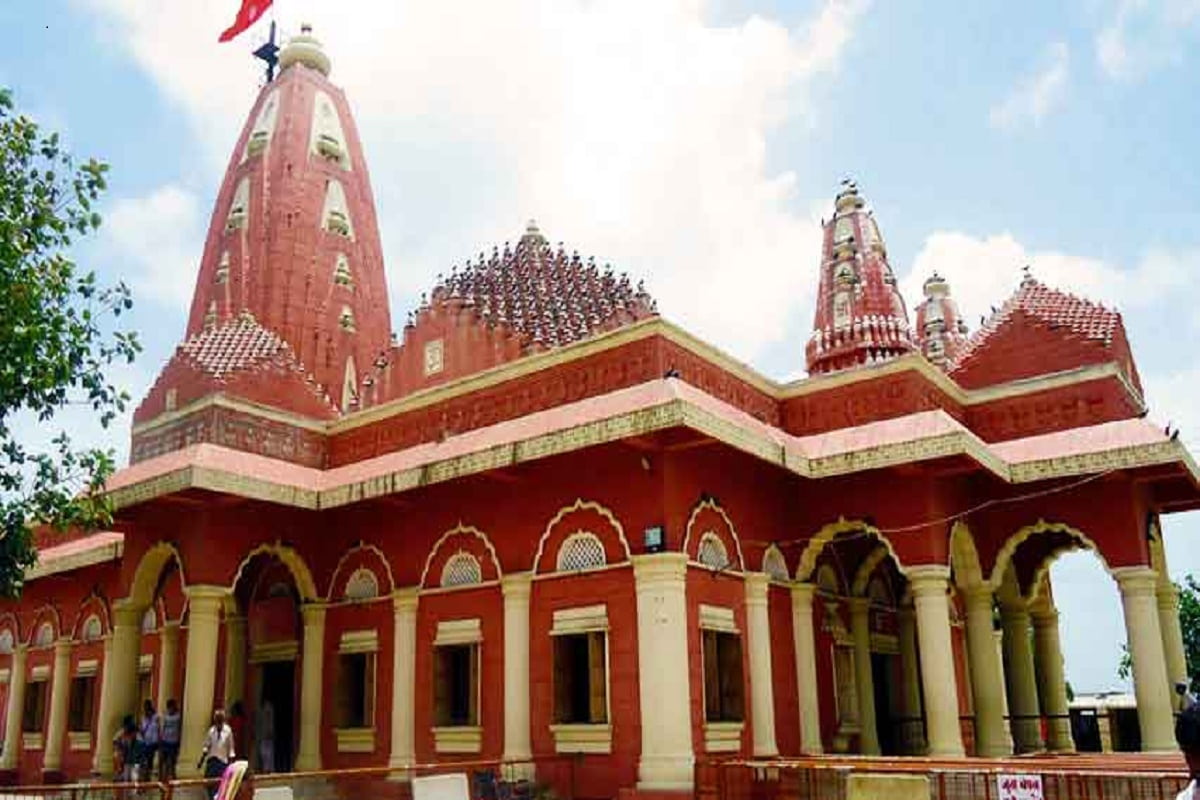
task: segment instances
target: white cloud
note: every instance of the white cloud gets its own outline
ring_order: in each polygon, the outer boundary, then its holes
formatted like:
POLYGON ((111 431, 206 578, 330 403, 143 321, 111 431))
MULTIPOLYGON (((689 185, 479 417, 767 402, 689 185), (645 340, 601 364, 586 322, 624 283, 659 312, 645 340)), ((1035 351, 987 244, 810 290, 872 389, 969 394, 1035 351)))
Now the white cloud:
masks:
POLYGON ((989 121, 992 127, 1004 130, 1012 130, 1026 125, 1039 126, 1045 117, 1062 98, 1065 92, 1069 75, 1069 48, 1064 42, 1058 42, 1050 46, 1043 66, 1035 73, 1025 77, 1014 87, 1006 98, 992 107, 989 113, 989 121))
POLYGON ((196 196, 177 185, 168 184, 144 196, 119 198, 108 208, 101 231, 101 245, 114 262, 120 264, 137 301, 147 299, 168 308, 179 309, 186 315, 194 287, 203 244, 202 217, 196 196))
MULTIPOLYGON (((804 91, 812 77, 836 68, 864 4, 856 0, 831 0, 798 31, 755 15, 725 28, 708 23, 700 0, 585 2, 438 3, 402 4, 381 1, 356 3, 353 15, 327 3, 288 3, 286 24, 310 18, 333 60, 333 78, 347 89, 368 149, 393 294, 411 297, 431 284, 435 274, 485 246, 518 236, 524 219, 536 216, 547 235, 646 279, 666 315, 749 360, 784 335, 785 325, 806 310, 815 289, 820 230, 794 172, 767 169, 767 137, 790 115, 810 114, 804 91)), ((214 42, 227 9, 209 4, 146 4, 137 0, 89 0, 107 31, 188 115, 208 154, 204 187, 215 185, 253 95, 253 68, 246 54, 253 37, 221 47, 214 42)))
POLYGON ((905 297, 915 301, 922 296, 921 285, 930 274, 937 271, 950 282, 952 292, 972 329, 978 327, 979 316, 988 314, 992 306, 999 306, 1018 287, 1023 266, 1030 265, 1035 277, 1049 286, 1121 309, 1144 308, 1163 301, 1172 291, 1188 285, 1190 277, 1200 266, 1200 251, 1181 251, 1149 250, 1129 269, 1100 259, 1051 251, 1029 251, 1008 232, 979 238, 960 232, 934 232, 928 236, 901 284, 905 297))
POLYGON ((1138 79, 1161 67, 1179 62, 1183 57, 1185 40, 1189 34, 1194 34, 1200 26, 1200 2, 1196 0, 1118 0, 1111 19, 1097 34, 1095 40, 1096 57, 1101 70, 1111 78, 1123 80, 1138 79))

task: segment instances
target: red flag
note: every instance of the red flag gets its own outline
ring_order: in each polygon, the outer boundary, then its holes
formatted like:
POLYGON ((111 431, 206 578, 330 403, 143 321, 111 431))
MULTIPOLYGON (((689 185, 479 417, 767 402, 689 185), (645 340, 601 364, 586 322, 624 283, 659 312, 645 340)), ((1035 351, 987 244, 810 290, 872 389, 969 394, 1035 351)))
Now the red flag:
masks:
POLYGON ((219 42, 227 42, 243 32, 256 22, 264 13, 268 7, 272 4, 273 0, 242 0, 241 6, 233 24, 220 35, 219 42))

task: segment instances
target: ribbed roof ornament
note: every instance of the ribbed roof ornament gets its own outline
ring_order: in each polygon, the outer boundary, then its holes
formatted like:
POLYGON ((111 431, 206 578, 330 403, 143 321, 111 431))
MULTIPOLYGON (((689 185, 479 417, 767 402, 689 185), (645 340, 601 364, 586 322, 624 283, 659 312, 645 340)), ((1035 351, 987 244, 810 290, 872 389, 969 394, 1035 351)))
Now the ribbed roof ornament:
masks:
POLYGON ((546 243, 546 239, 541 233, 539 227, 534 219, 530 219, 527 223, 524 235, 521 238, 521 243, 528 245, 538 245, 546 243))
POLYGON ((320 72, 328 77, 331 67, 331 61, 324 51, 320 41, 312 35, 312 25, 303 22, 300 34, 291 38, 280 52, 279 57, 280 70, 285 70, 294 64, 300 64, 320 72))

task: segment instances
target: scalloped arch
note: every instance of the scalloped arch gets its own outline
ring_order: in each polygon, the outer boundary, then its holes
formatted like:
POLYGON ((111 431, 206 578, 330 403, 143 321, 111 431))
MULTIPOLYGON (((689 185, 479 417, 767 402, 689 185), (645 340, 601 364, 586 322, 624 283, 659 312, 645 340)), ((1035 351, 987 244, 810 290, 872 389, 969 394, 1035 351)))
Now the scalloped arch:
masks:
POLYGON ((162 571, 173 558, 178 568, 181 584, 186 593, 187 583, 185 576, 182 558, 174 544, 164 541, 158 541, 143 554, 136 567, 127 600, 137 607, 149 606, 153 602, 162 571))
POLYGON ((482 542, 492 562, 498 578, 503 576, 501 565, 494 546, 485 532, 473 526, 464 525, 460 521, 455 527, 443 533, 431 548, 426 558, 420 577, 419 586, 426 587, 430 569, 444 544, 456 535, 471 535, 482 542))
POLYGON ((111 615, 107 600, 93 589, 80 604, 71 627, 72 638, 77 640, 81 639, 82 626, 89 616, 96 615, 100 620, 103 632, 111 631, 111 615))
POLYGON ((249 551, 240 562, 229 585, 231 590, 236 588, 242 577, 244 570, 257 555, 274 555, 288 570, 292 576, 301 599, 308 602, 319 600, 316 584, 308 565, 295 549, 280 542, 262 544, 249 551))
POLYGON ((62 636, 63 629, 61 619, 61 615, 58 610, 53 604, 48 603, 40 606, 34 610, 32 618, 33 622, 29 629, 27 644, 33 645, 34 641, 43 625, 47 622, 52 626, 52 641, 62 636))
POLYGON ((711 498, 707 498, 694 505, 685 528, 685 536, 683 544, 683 552, 689 554, 695 523, 699 515, 705 510, 710 510, 718 514, 727 527, 730 537, 733 542, 737 560, 736 566, 739 571, 744 569, 744 560, 739 536, 733 522, 721 505, 711 498))
POLYGON ((393 572, 389 561, 381 549, 375 545, 364 541, 360 541, 346 550, 340 558, 333 572, 325 598, 330 601, 335 600, 335 593, 342 582, 342 575, 347 563, 357 552, 368 552, 374 554, 383 565, 385 574, 382 576, 376 575, 377 580, 381 577, 386 577, 386 589, 381 588, 381 596, 389 594, 396 589, 393 572))
POLYGON ((1032 586, 1036 588, 1041 577, 1056 558, 1066 552, 1077 549, 1087 549, 1095 554, 1108 574, 1113 577, 1112 569, 1095 543, 1080 530, 1065 523, 1049 522, 1040 518, 1036 523, 1022 527, 1007 540, 998 553, 989 578, 989 583, 994 589, 1000 587, 1004 577, 1004 572, 1011 563, 1016 551, 1025 541, 1038 534, 1054 532, 1065 533, 1077 540, 1077 546, 1066 546, 1058 547, 1051 551, 1035 571, 1032 586))
POLYGON ((630 560, 631 551, 622 526, 614 514, 606 507, 599 503, 578 498, 573 504, 561 508, 549 521, 540 538, 532 565, 532 571, 536 574, 539 570, 546 543, 556 527, 565 517, 574 512, 582 510, 590 510, 605 518, 616 532, 625 556, 624 561, 630 560))
POLYGON ((812 536, 801 555, 795 578, 800 581, 808 581, 816 567, 818 558, 827 544, 842 533, 865 532, 874 536, 887 550, 893 559, 902 575, 908 574, 906 568, 896 552, 892 544, 876 527, 861 520, 848 520, 842 516, 836 521, 825 525, 812 536))

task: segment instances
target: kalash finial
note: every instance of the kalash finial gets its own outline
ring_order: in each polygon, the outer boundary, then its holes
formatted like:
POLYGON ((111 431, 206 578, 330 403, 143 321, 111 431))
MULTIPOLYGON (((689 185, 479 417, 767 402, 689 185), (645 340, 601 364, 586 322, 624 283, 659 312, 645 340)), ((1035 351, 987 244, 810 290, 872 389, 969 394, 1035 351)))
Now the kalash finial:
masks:
POLYGON ((295 64, 300 64, 318 71, 328 77, 331 67, 331 61, 324 51, 319 40, 312 35, 312 25, 302 22, 300 34, 291 38, 281 51, 279 55, 279 65, 281 70, 285 70, 295 64))
POLYGON ((525 232, 520 241, 525 244, 540 244, 546 241, 539 228, 535 220, 531 218, 527 223, 525 232))
POLYGON ((1022 268, 1022 275, 1021 286, 1030 286, 1036 283, 1036 279, 1033 277, 1031 265, 1027 264, 1022 268))

